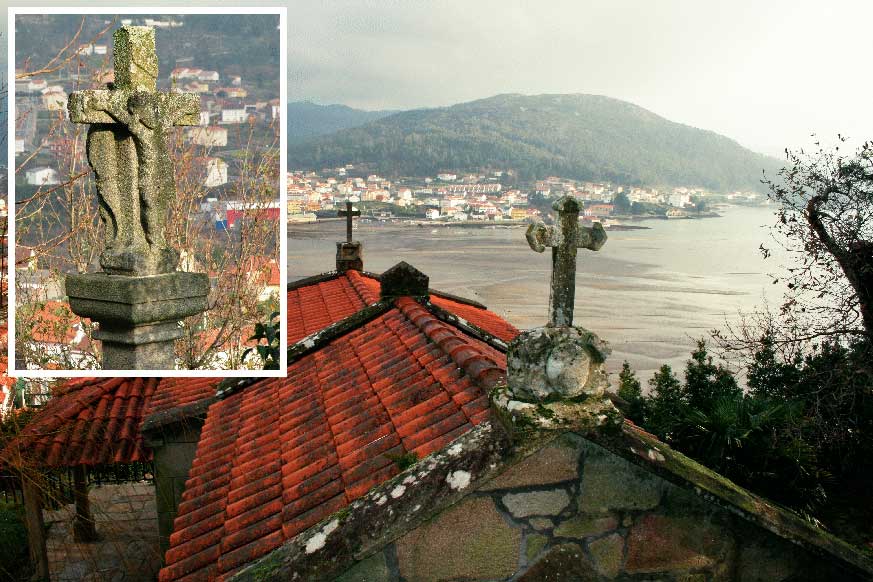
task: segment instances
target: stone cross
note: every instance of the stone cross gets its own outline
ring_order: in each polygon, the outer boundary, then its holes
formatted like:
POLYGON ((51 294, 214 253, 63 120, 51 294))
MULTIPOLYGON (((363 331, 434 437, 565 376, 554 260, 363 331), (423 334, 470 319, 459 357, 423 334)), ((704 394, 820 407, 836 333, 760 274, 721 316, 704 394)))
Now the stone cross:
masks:
POLYGON ((605 244, 607 236, 601 224, 597 221, 591 228, 579 226, 578 221, 580 206, 576 199, 565 195, 553 204, 553 209, 558 212, 558 223, 555 227, 542 224, 531 224, 525 235, 532 250, 542 253, 546 247, 552 247, 552 262, 551 285, 549 304, 550 314, 550 326, 572 326, 575 294, 576 257, 578 247, 597 251, 605 244))
POLYGON ((346 225, 347 237, 346 242, 349 243, 353 242, 353 217, 362 215, 361 214, 360 210, 354 209, 352 202, 347 200, 346 203, 346 210, 338 210, 338 217, 346 217, 346 225))
POLYGON ((158 70, 154 28, 139 26, 124 26, 114 32, 114 82, 107 89, 78 91, 71 94, 69 101, 69 118, 74 123, 90 124, 87 139, 88 161, 95 175, 101 221, 104 225, 104 251, 99 260, 105 273, 134 276, 175 272, 179 254, 165 244, 164 231, 169 203, 176 195, 173 165, 167 144, 168 133, 174 125, 199 125, 200 99, 195 93, 157 92, 156 85, 158 70))
POLYGON ((104 250, 99 259, 103 272, 70 274, 65 277, 65 288, 73 313, 97 322, 99 328, 93 336, 101 342, 103 369, 164 371, 175 367, 175 341, 183 335, 179 321, 208 309, 209 280, 207 274, 176 271, 180 254, 165 241, 165 227, 169 204, 177 194, 167 137, 174 125, 198 125, 200 102, 197 94, 157 92, 158 72, 154 28, 124 25, 114 33, 114 83, 106 89, 73 92, 69 100, 69 117, 72 122, 89 124, 87 143, 88 161, 95 175, 100 217, 104 227, 104 250))

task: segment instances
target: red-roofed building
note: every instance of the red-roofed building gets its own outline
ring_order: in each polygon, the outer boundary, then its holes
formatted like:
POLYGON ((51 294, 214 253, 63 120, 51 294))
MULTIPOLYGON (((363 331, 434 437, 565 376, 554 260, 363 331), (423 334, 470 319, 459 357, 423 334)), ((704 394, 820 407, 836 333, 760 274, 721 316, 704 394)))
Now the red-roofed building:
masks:
POLYGON ((816 533, 813 526, 697 465, 621 418, 607 398, 530 402, 507 399, 507 348, 520 332, 482 305, 430 289, 428 277, 404 262, 378 276, 346 266, 356 261, 339 252, 336 271, 288 285, 288 365, 286 378, 223 380, 218 386, 198 379, 103 381, 73 385, 32 426, 33 459, 49 463, 86 463, 94 459, 154 458, 160 531, 167 548, 160 581, 266 580, 347 580, 511 579, 534 582, 576 572, 578 579, 609 579, 654 574, 672 579, 688 573, 738 572, 739 579, 753 579, 756 568, 811 575, 813 579, 863 580, 873 567, 861 553, 816 533), (81 417, 104 429, 77 428, 81 417), (534 535, 543 536, 542 548, 533 552, 534 535))

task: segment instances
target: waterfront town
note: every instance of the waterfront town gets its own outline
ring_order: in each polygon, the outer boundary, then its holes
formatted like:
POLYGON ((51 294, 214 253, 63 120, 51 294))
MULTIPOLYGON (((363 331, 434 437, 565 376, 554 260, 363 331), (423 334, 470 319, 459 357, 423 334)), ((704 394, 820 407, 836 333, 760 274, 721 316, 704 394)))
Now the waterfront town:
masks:
POLYGON ((548 201, 568 195, 584 202, 583 221, 606 221, 606 226, 619 224, 616 218, 693 218, 722 204, 761 204, 767 198, 756 192, 737 192, 718 194, 699 188, 681 187, 661 188, 629 187, 603 182, 592 182, 553 177, 505 188, 504 183, 516 183, 513 172, 509 170, 464 175, 448 172, 431 177, 391 179, 360 171, 353 163, 343 167, 324 169, 319 172, 305 171, 289 171, 287 186, 287 213, 290 222, 312 222, 318 218, 334 216, 337 208, 347 200, 359 201, 365 210, 361 220, 423 220, 434 223, 536 221, 548 213, 548 201))

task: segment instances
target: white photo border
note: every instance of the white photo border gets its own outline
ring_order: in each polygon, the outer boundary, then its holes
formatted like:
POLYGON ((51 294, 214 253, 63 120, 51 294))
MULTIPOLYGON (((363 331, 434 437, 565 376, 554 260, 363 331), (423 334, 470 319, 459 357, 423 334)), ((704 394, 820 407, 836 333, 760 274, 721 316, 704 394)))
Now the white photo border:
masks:
POLYGON ((287 243, 287 8, 283 6, 259 7, 235 6, 158 6, 22 7, 11 6, 7 10, 8 41, 7 46, 8 111, 7 122, 8 174, 7 281, 7 323, 8 335, 7 339, 8 375, 14 378, 64 378, 139 377, 254 378, 287 376, 287 243), (280 365, 278 370, 18 370, 15 363, 15 218, 16 213, 14 163, 15 157, 15 24, 17 16, 47 14, 113 14, 175 15, 180 14, 254 14, 277 15, 279 19, 280 116, 279 199, 279 252, 280 286, 279 306, 280 318, 280 365))

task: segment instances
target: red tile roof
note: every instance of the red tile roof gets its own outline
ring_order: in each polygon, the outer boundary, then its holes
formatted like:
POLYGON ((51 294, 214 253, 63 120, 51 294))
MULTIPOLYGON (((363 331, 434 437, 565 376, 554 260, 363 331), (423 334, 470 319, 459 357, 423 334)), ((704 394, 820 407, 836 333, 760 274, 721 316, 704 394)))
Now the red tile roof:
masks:
POLYGON ((17 467, 21 463, 44 466, 98 465, 108 463, 127 463, 152 459, 151 450, 144 446, 140 429, 143 421, 151 415, 198 402, 214 396, 219 378, 88 378, 72 381, 64 385, 23 431, 21 435, 0 453, 0 461, 17 467))
MULTIPOLYGON (((110 462, 126 463, 151 458, 151 452, 142 445, 141 424, 150 416, 200 402, 214 396, 218 380, 213 378, 172 378, 141 380, 125 379, 84 379, 71 382, 41 411, 21 437, 0 454, 0 461, 18 460, 25 451, 29 461, 46 466, 92 465, 110 462)), ((351 271, 345 274, 288 292, 288 323, 289 345, 342 319, 379 300, 379 281, 372 276, 351 271)), ((431 299, 437 305, 508 342, 518 331, 493 313, 475 306, 433 295, 431 299)), ((500 358, 501 354, 483 343, 479 342, 491 358, 500 358)), ((406 306, 408 310, 425 312, 421 307, 406 306)))
MULTIPOLYGON (((402 296, 380 315, 290 363, 287 378, 262 380, 226 397, 210 408, 178 512, 160 581, 221 579, 283 543, 398 473, 397 459, 410 452, 421 458, 440 449, 489 416, 488 390, 505 374, 506 356, 498 349, 440 320, 422 304, 402 296)), ((289 334, 297 340, 378 301, 378 280, 353 271, 289 291, 289 334)), ((477 319, 491 333, 508 337, 513 329, 489 311, 442 298, 443 309, 463 309, 468 322, 477 319)))
POLYGON ((159 387, 153 394, 143 411, 143 420, 154 414, 193 404, 214 396, 220 379, 216 378, 173 377, 160 379, 159 387))
POLYGON ((158 386, 158 378, 128 378, 94 379, 75 380, 64 386, 63 393, 52 399, 24 429, 21 436, 10 444, 2 453, 2 462, 19 467, 22 463, 49 466, 95 465, 109 463, 125 463, 151 459, 151 451, 144 447, 139 429, 144 407, 158 386))
MULTIPOLYGON (((379 300, 380 286, 378 279, 371 275, 351 270, 327 280, 323 280, 288 291, 288 339, 289 345, 342 319, 379 300)), ((491 311, 464 301, 445 297, 432 292, 430 299, 434 304, 464 319, 506 342, 510 341, 519 333, 516 328, 491 311)))

